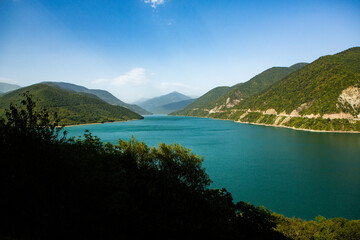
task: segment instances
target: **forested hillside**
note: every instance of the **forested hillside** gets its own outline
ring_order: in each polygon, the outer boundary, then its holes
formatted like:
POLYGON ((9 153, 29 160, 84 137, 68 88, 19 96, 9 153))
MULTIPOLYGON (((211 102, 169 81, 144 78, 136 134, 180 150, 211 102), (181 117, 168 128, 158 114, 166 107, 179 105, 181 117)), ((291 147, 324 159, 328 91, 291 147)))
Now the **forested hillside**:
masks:
MULTIPOLYGON (((214 107, 191 112, 195 116, 203 116, 224 119, 229 119, 242 122, 271 125, 301 129, 335 131, 360 131, 360 47, 355 47, 337 54, 321 57, 310 64, 298 64, 291 66, 286 74, 284 69, 272 68, 258 75, 244 84, 239 84, 227 93, 216 100, 214 107), (264 83, 271 84, 265 87, 264 83)), ((180 111, 175 115, 182 115, 180 111)))
POLYGON ((182 111, 179 111, 172 114, 176 115, 199 116, 208 116, 209 114, 225 110, 232 107, 241 101, 255 94, 259 93, 263 91, 269 87, 274 83, 280 80, 291 73, 307 65, 307 63, 299 63, 289 67, 274 67, 267 70, 257 75, 248 81, 244 83, 240 83, 230 88, 222 94, 222 90, 225 90, 225 88, 216 88, 212 90, 203 96, 211 94, 218 97, 208 98, 202 99, 194 104, 195 105, 190 105, 182 111))
POLYGON ((43 82, 51 86, 58 86, 62 88, 72 90, 76 92, 83 93, 88 93, 93 94, 97 96, 101 99, 110 104, 124 107, 132 111, 141 115, 150 115, 151 113, 140 107, 134 104, 129 104, 124 102, 117 98, 109 92, 104 90, 98 89, 89 89, 82 86, 76 85, 71 83, 61 82, 43 82))
POLYGON ((24 93, 28 92, 33 95, 37 102, 39 107, 43 107, 47 109, 52 113, 57 112, 58 116, 60 119, 60 125, 82 124, 89 123, 96 123, 116 121, 125 121, 135 119, 142 119, 141 116, 123 107, 111 105, 98 98, 97 96, 87 93, 77 93, 73 91, 50 86, 46 84, 36 84, 31 86, 19 89, 11 92, 0 97, 0 113, 3 117, 5 113, 5 108, 9 106, 12 103, 19 102, 24 93))

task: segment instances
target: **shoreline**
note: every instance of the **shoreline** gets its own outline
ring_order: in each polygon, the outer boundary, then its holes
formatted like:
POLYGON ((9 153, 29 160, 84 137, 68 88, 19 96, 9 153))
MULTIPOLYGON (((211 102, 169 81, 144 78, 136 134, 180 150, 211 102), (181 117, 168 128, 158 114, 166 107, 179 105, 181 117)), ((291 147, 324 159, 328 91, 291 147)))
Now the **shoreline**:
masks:
POLYGON ((138 120, 144 120, 142 119, 130 119, 132 120, 117 121, 105 122, 89 123, 73 124, 69 125, 59 126, 57 127, 70 127, 77 126, 92 125, 103 124, 110 123, 125 122, 133 121, 138 120))
MULTIPOLYGON (((230 120, 229 118, 229 121, 233 121, 237 123, 240 123, 254 125, 270 127, 286 128, 294 130, 303 131, 311 132, 324 133, 346 133, 359 134, 360 132, 360 131, 343 131, 335 130, 337 131, 321 130, 308 129, 302 128, 298 128, 281 125, 277 125, 265 124, 259 123, 245 122, 230 120)), ((223 119, 218 119, 221 120, 223 119)))
POLYGON ((360 131, 343 131, 335 130, 337 131, 320 130, 308 129, 302 128, 298 128, 281 125, 275 125, 259 123, 245 122, 237 121, 230 119, 225 119, 206 117, 189 116, 179 115, 170 115, 173 116, 191 117, 200 118, 208 118, 212 119, 217 120, 231 121, 236 123, 245 124, 255 125, 262 126, 270 127, 285 128, 293 130, 302 131, 312 132, 323 133, 343 133, 360 134, 360 131))
MULTIPOLYGON (((203 118, 227 121, 231 121, 236 123, 253 125, 270 127, 285 128, 293 130, 302 131, 312 132, 321 133, 345 133, 360 134, 360 131, 343 131, 335 130, 337 131, 321 130, 308 129, 302 128, 298 128, 281 125, 276 125, 259 123, 247 122, 236 121, 231 119, 225 119, 206 117, 186 116, 181 115, 183 116, 181 117, 190 117, 203 118)), ((123 122, 127 122, 137 120, 143 120, 141 119, 133 119, 129 120, 121 121, 103 122, 93 123, 73 124, 71 125, 59 126, 60 127, 70 127, 77 126, 90 125, 103 124, 110 123, 123 122)), ((175 116, 173 115, 165 115, 168 116, 175 116)))

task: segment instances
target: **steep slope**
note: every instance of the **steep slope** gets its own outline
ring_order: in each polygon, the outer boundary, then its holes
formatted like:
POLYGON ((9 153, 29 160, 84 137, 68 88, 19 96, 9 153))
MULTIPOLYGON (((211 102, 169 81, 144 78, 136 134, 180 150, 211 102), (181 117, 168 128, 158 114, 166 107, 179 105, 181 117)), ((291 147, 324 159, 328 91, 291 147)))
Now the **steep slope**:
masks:
MULTIPOLYGON (((225 86, 221 87, 217 87, 209 91, 197 99, 192 103, 187 106, 183 109, 175 112, 170 113, 170 115, 195 116, 202 116, 201 114, 205 112, 201 109, 205 109, 209 108, 210 103, 211 104, 215 101, 220 97, 229 91, 232 88, 225 86)), ((207 112, 204 113, 207 114, 207 112)))
POLYGON ((261 92, 267 89, 273 84, 286 76, 299 69, 307 65, 307 63, 300 63, 287 67, 272 67, 257 75, 248 81, 244 83, 240 83, 232 87, 224 94, 220 96, 215 100, 206 102, 202 105, 199 105, 191 110, 189 105, 187 109, 183 112, 173 113, 177 115, 185 114, 183 115, 200 116, 207 116, 211 114, 222 112, 226 111, 227 109, 231 108, 241 101, 253 95, 261 92))
POLYGON ((6 83, 2 82, 0 82, 0 93, 5 93, 21 88, 21 86, 13 84, 6 83))
POLYGON ((168 94, 153 98, 141 103, 139 103, 140 106, 148 111, 152 112, 153 110, 161 106, 168 104, 182 101, 191 99, 191 98, 175 91, 168 94))
POLYGON ((184 108, 195 101, 197 99, 187 99, 189 100, 185 100, 177 102, 167 104, 159 106, 159 107, 152 109, 152 112, 155 114, 168 114, 172 112, 177 111, 184 108))
POLYGON ((46 84, 52 85, 56 85, 62 88, 72 90, 80 93, 82 93, 80 92, 93 94, 97 96, 101 99, 110 104, 124 107, 136 113, 143 115, 147 115, 151 114, 151 113, 140 107, 134 104, 129 104, 122 101, 117 98, 109 92, 104 90, 96 89, 89 89, 85 87, 69 83, 63 82, 43 82, 46 84))
POLYGON ((245 122, 262 123, 273 125, 281 125, 290 127, 321 130, 360 131, 360 47, 355 47, 334 55, 321 57, 312 63, 286 77, 273 85, 266 91, 246 99, 235 106, 235 107, 215 117, 228 118, 245 122))
POLYGON ((57 112, 60 119, 60 125, 80 124, 89 123, 94 123, 114 121, 123 121, 135 119, 142 119, 141 116, 123 107, 108 104, 93 94, 85 93, 78 93, 71 90, 67 90, 57 87, 50 86, 47 84, 36 84, 31 86, 19 89, 6 94, 0 97, 0 115, 4 115, 4 110, 9 107, 10 103, 18 103, 22 98, 23 93, 28 92, 33 95, 34 99, 37 103, 37 106, 46 108, 51 112, 57 112))

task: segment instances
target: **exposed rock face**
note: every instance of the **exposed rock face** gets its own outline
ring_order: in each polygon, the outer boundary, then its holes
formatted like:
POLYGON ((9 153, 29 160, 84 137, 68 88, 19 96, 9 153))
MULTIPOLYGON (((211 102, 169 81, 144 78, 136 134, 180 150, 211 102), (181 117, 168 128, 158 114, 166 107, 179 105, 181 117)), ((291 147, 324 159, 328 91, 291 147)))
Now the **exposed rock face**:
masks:
POLYGON ((266 114, 273 114, 277 115, 277 113, 275 109, 268 109, 263 113, 266 114))
POLYGON ((290 114, 291 117, 301 117, 301 116, 297 110, 293 110, 290 114))
POLYGON ((235 105, 241 101, 242 100, 237 99, 231 100, 229 96, 226 101, 226 105, 225 103, 226 108, 230 108, 235 106, 235 105))
POLYGON ((350 113, 346 113, 340 112, 342 113, 330 114, 324 114, 322 118, 325 119, 354 119, 354 118, 350 113))
POLYGON ((304 110, 307 110, 312 104, 312 102, 308 103, 304 103, 299 106, 296 110, 296 111, 300 113, 304 110))
POLYGON ((221 110, 224 106, 225 105, 220 105, 218 108, 217 106, 210 110, 209 113, 209 114, 218 113, 216 112, 221 112, 221 110))
POLYGON ((358 110, 360 107, 360 88, 356 86, 351 86, 344 90, 343 90, 338 99, 339 102, 343 104, 344 104, 348 103, 354 110, 358 110))
POLYGON ((248 111, 244 113, 240 116, 239 120, 240 119, 241 119, 245 117, 247 114, 248 116, 248 111))
POLYGON ((309 115, 305 115, 304 117, 311 118, 318 118, 322 116, 320 114, 314 115, 313 113, 309 115))

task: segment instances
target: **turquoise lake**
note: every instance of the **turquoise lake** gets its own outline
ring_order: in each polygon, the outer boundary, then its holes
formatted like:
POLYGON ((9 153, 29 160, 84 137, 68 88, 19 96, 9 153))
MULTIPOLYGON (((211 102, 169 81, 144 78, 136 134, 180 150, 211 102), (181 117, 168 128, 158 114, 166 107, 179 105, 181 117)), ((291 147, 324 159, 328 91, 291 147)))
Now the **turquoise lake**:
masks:
POLYGON ((103 142, 117 143, 118 139, 129 140, 132 135, 151 146, 156 146, 160 142, 171 143, 175 142, 192 149, 194 153, 205 157, 203 165, 213 182, 211 187, 219 188, 224 187, 231 193, 235 201, 245 201, 257 205, 263 205, 275 212, 281 213, 288 217, 295 217, 310 220, 321 214, 327 218, 340 217, 351 219, 360 219, 360 134, 328 133, 322 133, 299 131, 289 129, 250 125, 220 120, 186 117, 158 116, 146 116, 144 120, 67 127, 68 136, 81 136, 87 128, 94 135, 100 137, 103 142))

